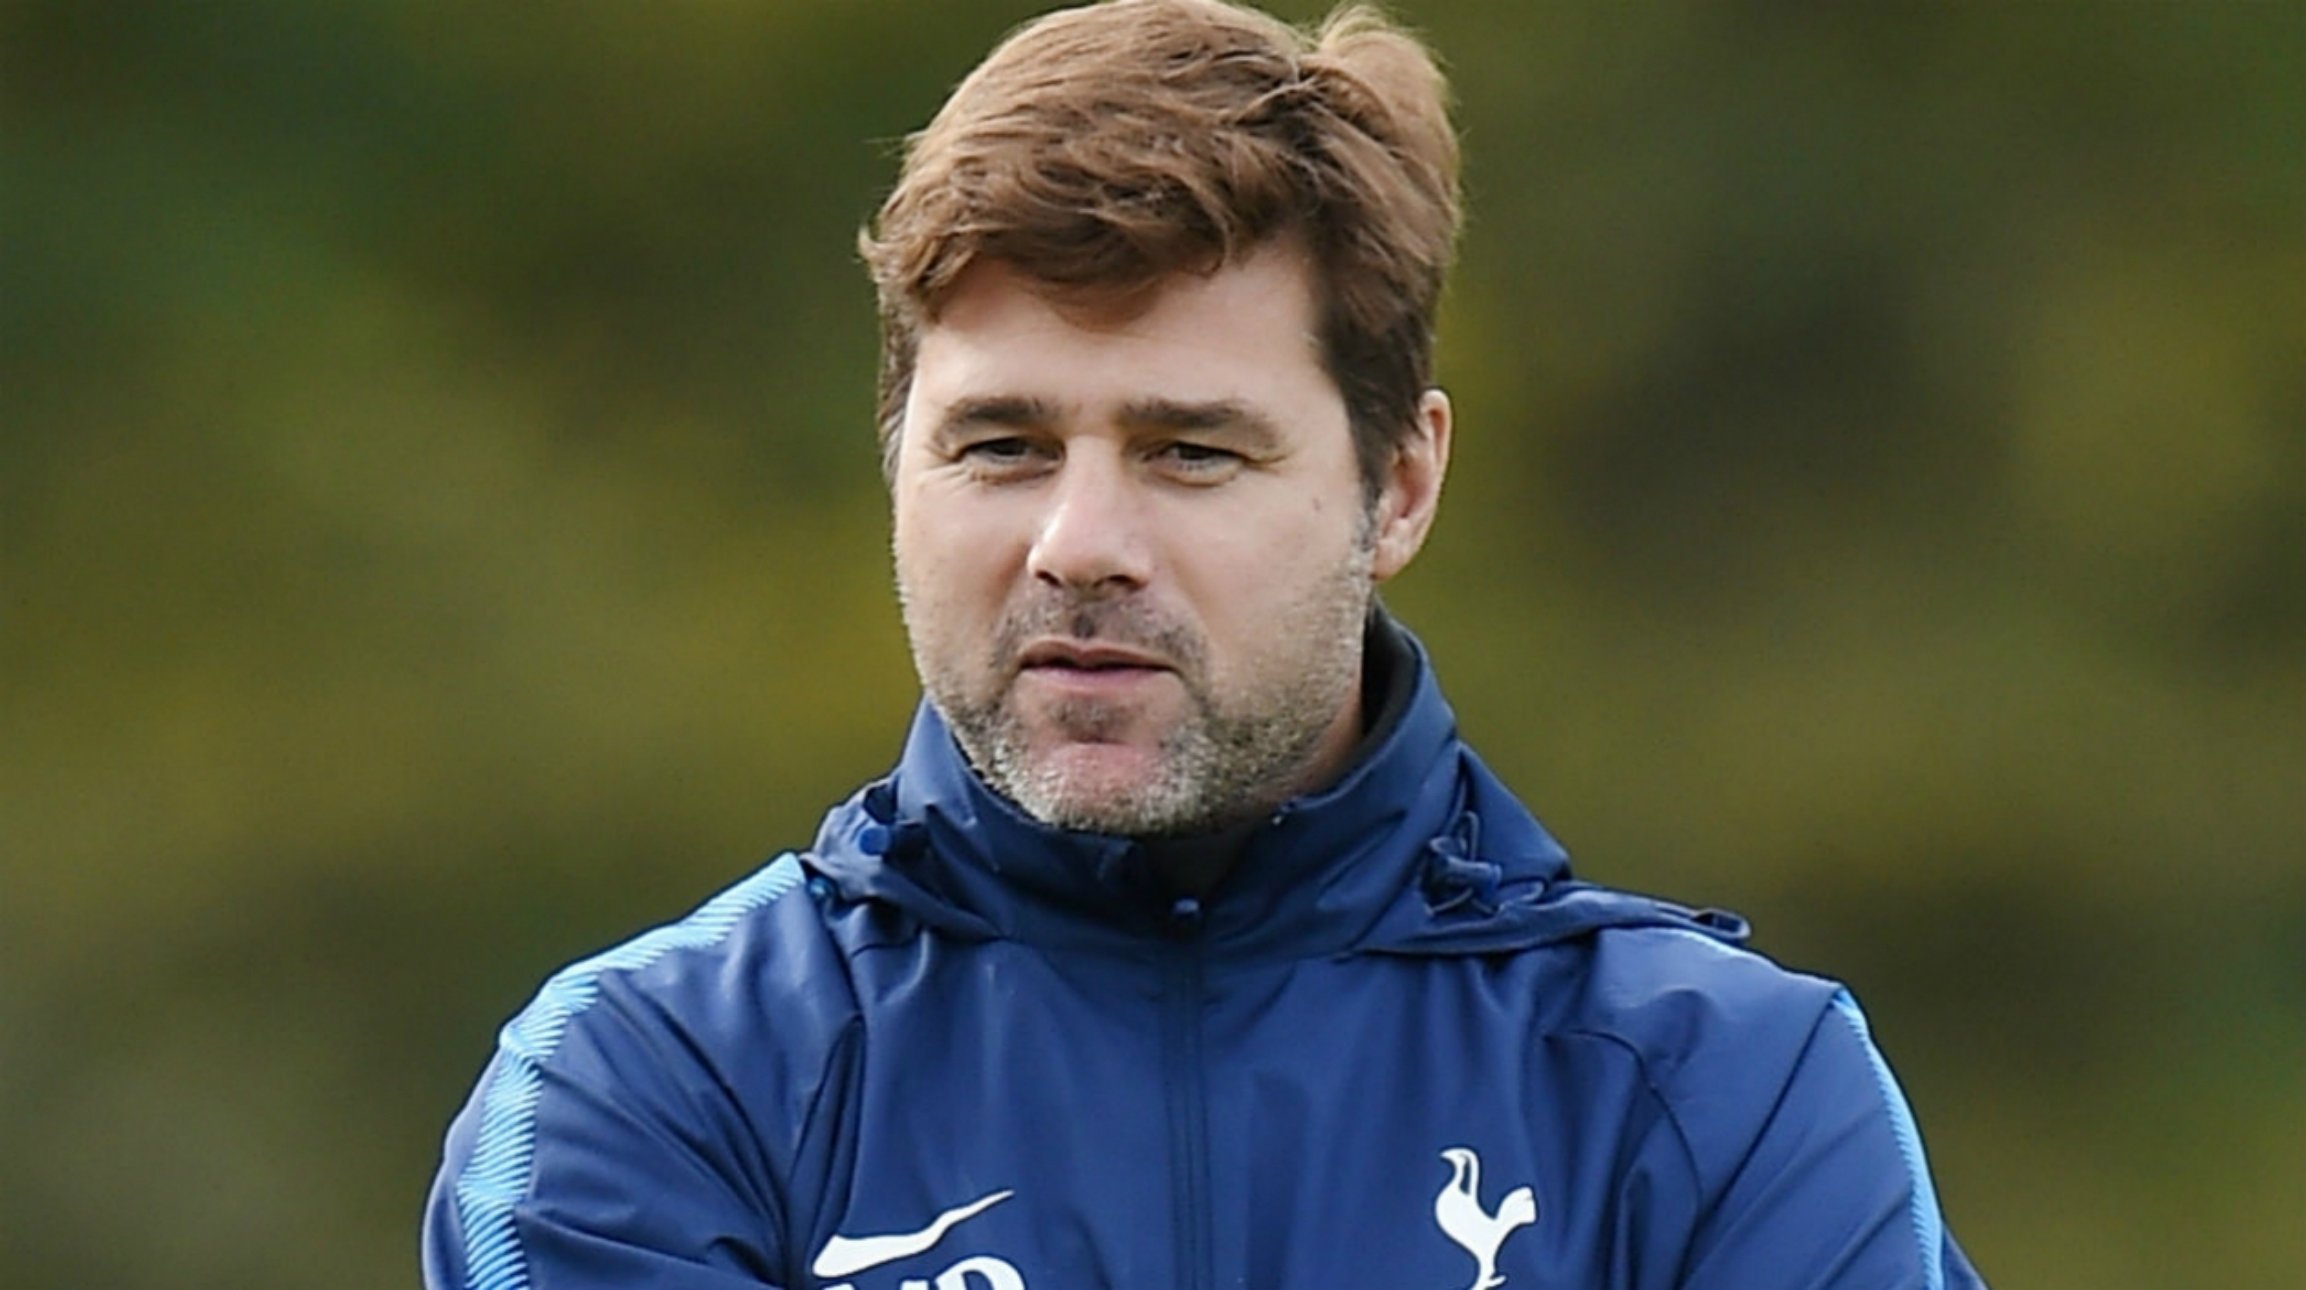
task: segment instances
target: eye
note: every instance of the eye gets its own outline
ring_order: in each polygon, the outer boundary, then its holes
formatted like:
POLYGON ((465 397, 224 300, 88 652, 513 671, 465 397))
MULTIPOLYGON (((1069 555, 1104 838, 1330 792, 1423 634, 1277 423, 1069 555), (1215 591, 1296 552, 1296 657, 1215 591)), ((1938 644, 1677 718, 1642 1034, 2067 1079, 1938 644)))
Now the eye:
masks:
POLYGON ((1155 461, 1179 477, 1199 481, 1223 479, 1239 469, 1246 459, 1240 453, 1205 443, 1187 440, 1175 440, 1162 445, 1155 454, 1155 461))
POLYGON ((1050 451, 1040 443, 1022 436, 997 436, 978 440, 962 445, 955 454, 960 461, 979 474, 997 477, 1012 477, 1032 472, 1045 463, 1050 451))
POLYGON ((1023 458, 1030 452, 1029 446, 1023 438, 1006 437, 980 440, 966 445, 960 450, 963 456, 982 461, 1011 461, 1023 458))

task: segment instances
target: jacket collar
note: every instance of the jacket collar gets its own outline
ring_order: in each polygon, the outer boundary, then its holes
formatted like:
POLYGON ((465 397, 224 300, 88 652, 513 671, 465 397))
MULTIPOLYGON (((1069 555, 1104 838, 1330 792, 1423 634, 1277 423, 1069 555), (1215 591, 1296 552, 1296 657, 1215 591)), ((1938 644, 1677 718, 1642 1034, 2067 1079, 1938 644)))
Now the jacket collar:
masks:
POLYGON ((1530 917, 1552 897, 1597 891, 1571 881, 1564 851, 1463 745, 1420 644, 1381 613, 1372 617, 1368 653, 1371 667, 1398 669, 1372 689, 1390 696, 1352 767, 1330 787, 1289 801, 1222 844, 1237 848, 1224 878, 1203 896, 1179 895, 1164 878, 1159 852, 1178 844, 1052 829, 984 785, 931 705, 920 705, 896 771, 827 816, 810 862, 844 898, 894 906, 919 921, 955 934, 1135 954, 1169 941, 1191 940, 1226 958, 1321 957, 1359 948, 1415 953, 1476 951, 1530 943, 1629 919, 1619 901, 1582 901, 1573 916, 1530 917))

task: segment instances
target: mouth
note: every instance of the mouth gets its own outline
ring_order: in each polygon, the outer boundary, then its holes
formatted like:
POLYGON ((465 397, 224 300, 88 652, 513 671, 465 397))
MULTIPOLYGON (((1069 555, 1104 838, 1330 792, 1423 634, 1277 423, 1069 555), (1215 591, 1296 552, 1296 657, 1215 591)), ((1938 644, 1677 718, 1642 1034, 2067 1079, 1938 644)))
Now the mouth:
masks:
POLYGON ((1168 660, 1124 646, 1078 642, 1067 639, 1039 639, 1017 658, 1018 673, 1061 681, 1118 681, 1171 671, 1168 660))
POLYGON ((1080 675, 1143 673, 1172 670, 1166 662, 1155 656, 1124 647, 1059 639, 1033 642, 1019 657, 1020 671, 1080 675))

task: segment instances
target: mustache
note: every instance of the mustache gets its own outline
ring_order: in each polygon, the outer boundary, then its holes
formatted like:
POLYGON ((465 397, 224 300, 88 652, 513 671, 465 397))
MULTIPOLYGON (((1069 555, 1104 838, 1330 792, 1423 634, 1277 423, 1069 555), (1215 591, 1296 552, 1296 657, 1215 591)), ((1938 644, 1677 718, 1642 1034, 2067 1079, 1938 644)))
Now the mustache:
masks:
POLYGON ((996 656, 1012 669, 1030 640, 1062 635, 1083 643, 1104 643, 1157 655, 1182 670, 1196 670, 1206 655, 1198 634, 1168 618, 1143 601, 1133 597, 1091 597, 1059 591, 1030 601, 1005 614, 996 631, 996 656))

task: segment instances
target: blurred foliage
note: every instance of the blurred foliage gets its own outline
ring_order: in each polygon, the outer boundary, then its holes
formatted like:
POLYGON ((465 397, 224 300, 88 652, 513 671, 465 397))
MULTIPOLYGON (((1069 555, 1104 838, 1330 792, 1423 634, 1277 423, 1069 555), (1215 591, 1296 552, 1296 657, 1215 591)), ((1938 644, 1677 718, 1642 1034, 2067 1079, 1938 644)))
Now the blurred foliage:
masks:
MULTIPOLYGON (((0 18, 0 1150, 0 1284, 383 1288, 412 1282, 415 1219, 443 1128, 506 1016, 550 967, 680 911, 812 829, 816 814, 893 756, 914 689, 889 594, 869 418, 874 325, 850 238, 890 178, 892 149, 1026 4, 836 0, 638 5, 6 0, 0 18)), ((1776 956, 1844 976, 1865 997, 1928 1130, 1951 1221, 2004 1286, 2294 1285, 2306 1278, 2306 847, 2306 10, 2294 5, 1404 4, 1453 62, 1474 215, 1443 338, 1462 429, 1448 506, 1429 552, 1390 598, 1431 643, 1472 737, 1604 880, 1745 909, 1776 956)))

